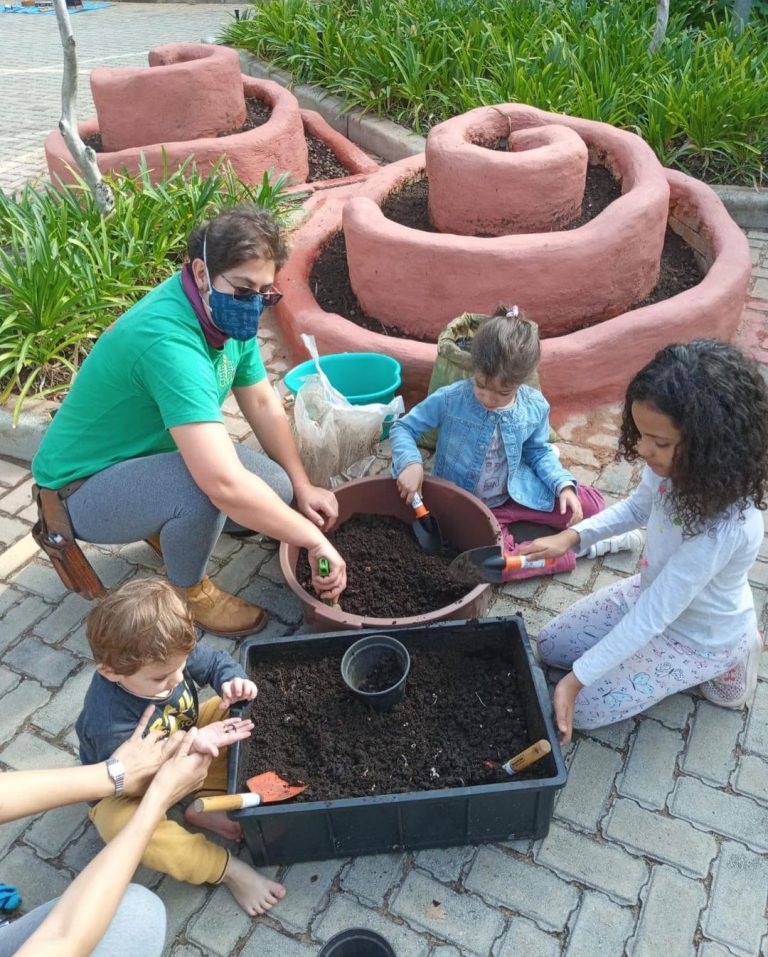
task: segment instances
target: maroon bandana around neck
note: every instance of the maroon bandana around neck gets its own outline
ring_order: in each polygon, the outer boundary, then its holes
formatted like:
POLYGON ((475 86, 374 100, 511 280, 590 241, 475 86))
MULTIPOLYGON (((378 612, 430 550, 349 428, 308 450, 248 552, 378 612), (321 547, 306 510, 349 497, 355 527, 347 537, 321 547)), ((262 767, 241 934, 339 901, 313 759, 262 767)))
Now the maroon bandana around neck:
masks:
POLYGON ((216 349, 222 349, 228 337, 215 326, 209 317, 194 278, 191 265, 187 263, 183 268, 181 274, 182 287, 194 310, 200 324, 208 345, 216 349))

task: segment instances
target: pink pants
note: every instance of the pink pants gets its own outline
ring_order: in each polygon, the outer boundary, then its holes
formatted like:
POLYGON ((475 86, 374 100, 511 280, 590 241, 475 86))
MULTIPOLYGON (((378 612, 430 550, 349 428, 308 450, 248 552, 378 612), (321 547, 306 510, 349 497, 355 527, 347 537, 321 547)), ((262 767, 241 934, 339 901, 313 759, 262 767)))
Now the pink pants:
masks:
MULTIPOLYGON (((502 530, 502 540, 505 553, 516 554, 525 542, 516 543, 508 527, 512 523, 524 521, 546 525, 559 529, 567 529, 572 513, 570 509, 560 515, 559 504, 556 499, 554 510, 548 512, 534 510, 518 504, 510 499, 504 504, 491 510, 496 518, 502 530)), ((573 551, 569 550, 550 567, 513 570, 504 573, 504 581, 520 580, 541 575, 550 575, 573 571, 576 559, 573 551)), ((589 518, 605 509, 605 501, 601 493, 593 487, 580 484, 577 488, 577 495, 583 511, 583 518, 589 518)))

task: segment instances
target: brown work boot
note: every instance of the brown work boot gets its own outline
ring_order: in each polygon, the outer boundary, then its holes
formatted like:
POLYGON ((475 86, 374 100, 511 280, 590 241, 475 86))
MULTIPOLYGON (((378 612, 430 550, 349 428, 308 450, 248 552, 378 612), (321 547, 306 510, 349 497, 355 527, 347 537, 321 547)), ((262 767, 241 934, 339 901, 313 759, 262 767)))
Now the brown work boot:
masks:
POLYGON ((206 631, 225 637, 236 637, 248 635, 259 632, 265 625, 269 617, 264 610, 242 599, 221 590, 207 575, 197 584, 190 587, 178 589, 187 600, 195 622, 206 631))

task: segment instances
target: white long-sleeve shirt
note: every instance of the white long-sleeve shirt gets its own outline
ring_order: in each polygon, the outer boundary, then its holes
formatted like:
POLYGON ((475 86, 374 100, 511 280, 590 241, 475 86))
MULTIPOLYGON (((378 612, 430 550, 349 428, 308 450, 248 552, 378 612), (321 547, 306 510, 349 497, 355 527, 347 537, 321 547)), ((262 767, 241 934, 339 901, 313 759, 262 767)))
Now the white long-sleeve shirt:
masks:
POLYGON ((583 547, 642 526, 647 527, 645 551, 640 574, 641 588, 639 597, 618 625, 574 663, 573 672, 581 683, 590 686, 660 633, 704 652, 720 650, 734 645, 748 628, 756 628, 754 604, 747 576, 760 548, 764 532, 761 512, 752 504, 742 513, 732 506, 700 534, 683 539, 681 523, 671 510, 671 480, 658 477, 646 466, 639 486, 628 498, 574 526, 583 547))

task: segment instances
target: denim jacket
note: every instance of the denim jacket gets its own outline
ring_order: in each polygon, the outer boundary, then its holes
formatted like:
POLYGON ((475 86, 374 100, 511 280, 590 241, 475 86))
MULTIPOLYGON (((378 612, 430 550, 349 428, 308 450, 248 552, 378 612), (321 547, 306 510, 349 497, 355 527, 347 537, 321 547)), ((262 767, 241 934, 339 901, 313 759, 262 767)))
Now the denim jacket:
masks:
POLYGON ((508 409, 490 412, 476 399, 471 378, 439 389, 392 425, 390 435, 393 460, 392 471, 396 478, 408 464, 422 461, 416 442, 417 437, 433 428, 439 429, 433 474, 453 482, 471 493, 475 492, 488 447, 496 427, 500 428, 509 468, 508 495, 514 502, 535 510, 552 512, 557 494, 565 487, 577 485, 575 478, 561 466, 549 443, 549 405, 541 393, 525 384, 519 387, 514 405, 508 409))

